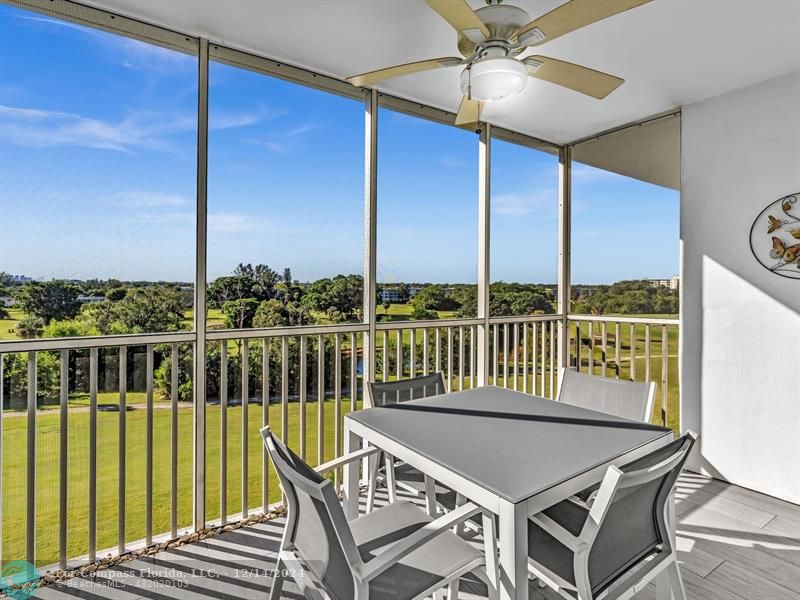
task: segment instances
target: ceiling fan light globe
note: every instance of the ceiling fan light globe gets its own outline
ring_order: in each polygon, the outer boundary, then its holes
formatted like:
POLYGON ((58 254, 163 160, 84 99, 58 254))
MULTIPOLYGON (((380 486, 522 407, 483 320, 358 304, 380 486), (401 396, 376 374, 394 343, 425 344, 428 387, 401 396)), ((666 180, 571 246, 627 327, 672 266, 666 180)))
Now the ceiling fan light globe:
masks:
POLYGON ((523 90, 527 82, 528 76, 528 68, 519 61, 512 58, 502 57, 496 58, 487 58, 475 62, 461 73, 460 80, 461 91, 464 95, 480 101, 490 101, 499 100, 516 94, 523 90))

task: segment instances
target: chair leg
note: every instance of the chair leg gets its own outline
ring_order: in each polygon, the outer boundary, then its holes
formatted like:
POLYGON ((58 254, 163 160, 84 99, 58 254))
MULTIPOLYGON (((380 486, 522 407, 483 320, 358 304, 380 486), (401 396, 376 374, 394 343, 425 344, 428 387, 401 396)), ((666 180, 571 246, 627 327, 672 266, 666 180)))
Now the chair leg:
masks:
POLYGON ((428 515, 435 518, 436 514, 436 505, 435 482, 432 478, 427 475, 424 475, 425 496, 426 508, 428 515))
POLYGON ((366 509, 366 514, 373 511, 377 486, 377 479, 379 467, 378 457, 373 454, 368 457, 368 489, 366 509))
POLYGON ((269 593, 268 600, 280 600, 284 578, 285 578, 284 572, 286 568, 285 562, 281 559, 280 554, 276 563, 275 570, 269 593))
POLYGON ((395 503, 397 500, 397 491, 394 467, 394 459, 390 454, 385 454, 386 483, 387 487, 389 503, 395 503))
POLYGON ((676 557, 657 578, 656 582, 657 588, 657 595, 658 600, 687 600, 685 589, 676 557))
POLYGON ((458 600, 459 593, 460 587, 460 578, 457 578, 449 584, 448 589, 448 593, 447 600, 458 600))
MULTIPOLYGON (((463 536, 465 532, 466 528, 465 522, 461 521, 454 526, 454 532, 456 535, 463 536)), ((456 508, 463 506, 466 501, 465 497, 459 493, 457 493, 455 503, 456 508)))

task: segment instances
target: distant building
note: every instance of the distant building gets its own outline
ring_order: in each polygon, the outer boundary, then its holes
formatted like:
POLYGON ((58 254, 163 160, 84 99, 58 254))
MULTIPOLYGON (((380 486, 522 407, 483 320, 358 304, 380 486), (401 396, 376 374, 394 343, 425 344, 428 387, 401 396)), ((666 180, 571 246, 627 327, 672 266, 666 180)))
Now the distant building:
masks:
POLYGON ((107 299, 103 296, 79 295, 76 300, 82 304, 93 304, 102 302, 107 299))
POLYGON ((401 303, 404 299, 403 297, 397 288, 384 288, 380 290, 380 297, 382 302, 397 303, 401 303))
POLYGON ((652 287, 662 287, 667 288, 671 290, 675 290, 679 289, 679 276, 676 275, 669 279, 653 279, 647 280, 652 287))
POLYGON ((22 275, 10 275, 11 279, 12 282, 16 284, 23 283, 25 283, 33 281, 33 279, 29 277, 22 275))
POLYGON ((13 307, 16 303, 13 297, 7 296, 1 296, 0 299, 0 306, 7 308, 13 307))

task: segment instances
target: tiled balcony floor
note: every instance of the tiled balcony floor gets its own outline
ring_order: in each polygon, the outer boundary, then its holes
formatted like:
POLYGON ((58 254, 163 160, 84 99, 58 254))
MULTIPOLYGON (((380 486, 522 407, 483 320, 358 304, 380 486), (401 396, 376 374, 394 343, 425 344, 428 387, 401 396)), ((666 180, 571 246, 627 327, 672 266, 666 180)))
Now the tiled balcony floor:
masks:
MULTIPOLYGON (((678 543, 684 580, 690 600, 800 600, 800 507, 741 488, 692 474, 684 474, 679 483, 677 513, 679 518, 678 543)), ((227 533, 97 573, 94 579, 77 579, 39 589, 34 597, 48 600, 75 598, 91 600, 152 598, 159 599, 233 600, 266 599, 270 581, 263 573, 272 569, 282 531, 283 519, 227 533)), ((473 599, 485 596, 478 583, 463 581, 460 598, 473 599)), ((559 597, 546 590, 541 590, 533 583, 531 598, 539 600, 559 597)), ((284 598, 298 600, 303 597, 291 582, 284 585, 284 598)), ((655 588, 651 585, 636 597, 647 600, 655 599, 655 588)))

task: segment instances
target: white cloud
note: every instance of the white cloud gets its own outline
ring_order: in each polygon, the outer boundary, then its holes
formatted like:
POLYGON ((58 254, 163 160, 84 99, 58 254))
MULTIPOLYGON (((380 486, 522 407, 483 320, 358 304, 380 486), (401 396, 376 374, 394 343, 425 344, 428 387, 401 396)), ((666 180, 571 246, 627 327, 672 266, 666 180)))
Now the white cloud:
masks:
MULTIPOLYGON (((0 105, 0 136, 17 145, 32 147, 72 146, 130 152, 140 148, 161 151, 176 151, 170 139, 171 135, 193 132, 197 128, 196 117, 184 114, 162 114, 145 111, 134 111, 119 121, 106 120, 58 111, 0 105)), ((265 107, 261 106, 250 111, 217 114, 208 125, 213 129, 224 129, 249 125, 279 114, 265 107)))
POLYGON ((492 198, 492 206, 496 214, 500 216, 511 217, 521 217, 530 215, 535 213, 541 216, 550 216, 554 214, 556 209, 555 200, 555 192, 552 190, 540 190, 533 193, 510 193, 497 195, 492 198))
POLYGON ((310 132, 318 129, 318 125, 310 121, 302 124, 277 132, 264 139, 250 139, 248 143, 261 147, 271 152, 278 153, 289 153, 296 149, 302 142, 305 135, 310 132))
POLYGON ((451 156, 445 156, 439 161, 442 166, 454 168, 457 167, 461 167, 465 165, 465 162, 461 159, 457 157, 451 156))
POLYGON ((572 182, 579 185, 611 180, 623 177, 610 171, 597 168, 584 164, 574 163, 572 169, 572 182))
POLYGON ((274 119, 286 113, 282 110, 273 110, 260 103, 256 108, 247 111, 237 112, 230 112, 214 110, 209 114, 209 128, 216 130, 228 129, 242 127, 252 125, 267 120, 274 119))

